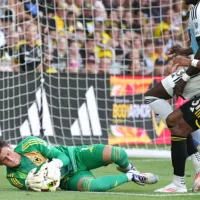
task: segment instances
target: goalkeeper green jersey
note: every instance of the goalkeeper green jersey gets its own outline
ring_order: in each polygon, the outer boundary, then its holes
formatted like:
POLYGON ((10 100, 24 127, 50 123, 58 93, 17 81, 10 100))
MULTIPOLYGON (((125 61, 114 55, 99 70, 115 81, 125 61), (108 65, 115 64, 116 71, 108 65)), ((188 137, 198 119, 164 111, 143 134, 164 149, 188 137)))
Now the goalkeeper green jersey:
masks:
POLYGON ((7 167, 7 178, 10 183, 14 186, 20 189, 26 189, 26 186, 25 181, 28 174, 33 168, 37 168, 38 171, 40 168, 45 162, 50 161, 54 158, 60 159, 63 163, 63 167, 61 169, 61 179, 65 178, 65 179, 73 175, 77 170, 77 168, 75 156, 75 148, 77 147, 57 146, 53 146, 49 144, 45 141, 36 137, 32 136, 30 136, 23 140, 18 144, 14 150, 16 152, 21 155, 21 161, 19 166, 17 167, 11 168, 7 167))

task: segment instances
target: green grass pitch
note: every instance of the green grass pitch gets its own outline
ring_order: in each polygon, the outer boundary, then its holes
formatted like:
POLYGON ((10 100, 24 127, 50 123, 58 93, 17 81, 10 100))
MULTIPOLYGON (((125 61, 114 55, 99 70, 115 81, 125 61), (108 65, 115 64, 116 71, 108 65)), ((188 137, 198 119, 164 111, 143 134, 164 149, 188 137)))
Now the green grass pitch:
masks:
MULTIPOLYGON (((131 159, 131 162, 141 171, 146 172, 150 172, 154 173, 158 175, 160 179, 158 183, 154 185, 139 186, 131 182, 125 184, 121 186, 104 193, 86 192, 71 192, 67 191, 49 192, 38 193, 34 192, 26 191, 20 191, 11 186, 7 181, 5 177, 5 168, 0 166, 0 199, 5 200, 60 200, 97 200, 160 200, 195 200, 200 199, 200 193, 192 193, 190 190, 188 193, 180 194, 164 194, 154 193, 153 191, 170 183, 172 178, 172 172, 171 163, 169 159, 131 159)), ((93 171, 96 176, 107 175, 111 175, 115 173, 120 173, 115 169, 115 165, 110 165, 110 166, 97 169, 93 171)), ((186 183, 189 190, 192 186, 193 182, 194 171, 190 161, 188 159, 186 169, 186 183)))

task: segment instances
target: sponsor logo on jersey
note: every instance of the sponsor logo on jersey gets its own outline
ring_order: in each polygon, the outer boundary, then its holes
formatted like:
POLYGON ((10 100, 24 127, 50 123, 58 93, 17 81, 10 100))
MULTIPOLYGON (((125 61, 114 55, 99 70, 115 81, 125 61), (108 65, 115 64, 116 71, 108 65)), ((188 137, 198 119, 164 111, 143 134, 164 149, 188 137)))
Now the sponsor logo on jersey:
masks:
POLYGON ((40 153, 36 152, 32 152, 28 153, 25 153, 24 156, 25 156, 31 160, 36 166, 39 166, 46 162, 46 158, 43 157, 40 153))

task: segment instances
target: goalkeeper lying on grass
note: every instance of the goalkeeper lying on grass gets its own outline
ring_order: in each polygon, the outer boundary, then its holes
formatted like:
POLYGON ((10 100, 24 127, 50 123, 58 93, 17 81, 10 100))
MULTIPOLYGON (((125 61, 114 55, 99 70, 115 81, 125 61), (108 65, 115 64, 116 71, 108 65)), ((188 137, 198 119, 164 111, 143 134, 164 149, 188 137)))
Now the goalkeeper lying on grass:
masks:
POLYGON ((82 191, 106 191, 127 182, 132 181, 140 185, 153 184, 157 182, 159 178, 155 175, 150 173, 141 173, 138 171, 129 163, 127 155, 124 149, 117 147, 106 145, 97 144, 95 145, 71 147, 69 146, 53 146, 48 144, 43 140, 33 136, 30 136, 19 143, 15 149, 14 149, 4 141, 0 141, 0 164, 7 167, 7 178, 12 185, 20 189, 27 190, 27 189, 37 191, 55 191, 57 187, 65 190, 82 191), (90 170, 105 166, 114 162, 117 166, 117 169, 123 173, 114 175, 104 176, 97 178, 96 179, 90 170))

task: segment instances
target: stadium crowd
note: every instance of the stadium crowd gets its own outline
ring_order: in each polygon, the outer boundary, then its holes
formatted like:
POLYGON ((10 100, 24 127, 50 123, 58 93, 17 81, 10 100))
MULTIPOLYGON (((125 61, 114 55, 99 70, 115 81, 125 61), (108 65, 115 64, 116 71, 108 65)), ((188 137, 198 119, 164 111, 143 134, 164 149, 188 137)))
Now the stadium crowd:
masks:
POLYGON ((172 59, 169 58, 166 53, 171 46, 177 44, 188 47, 189 41, 187 30, 188 15, 187 8, 180 0, 84 0, 0 0, 0 71, 12 71, 16 72, 39 71, 43 70, 48 73, 66 72, 77 73, 91 73, 143 75, 165 76, 171 73, 171 69, 172 59))

